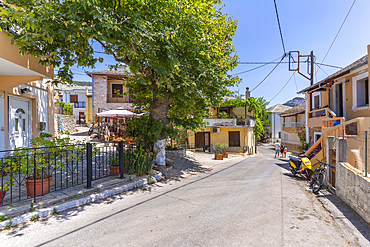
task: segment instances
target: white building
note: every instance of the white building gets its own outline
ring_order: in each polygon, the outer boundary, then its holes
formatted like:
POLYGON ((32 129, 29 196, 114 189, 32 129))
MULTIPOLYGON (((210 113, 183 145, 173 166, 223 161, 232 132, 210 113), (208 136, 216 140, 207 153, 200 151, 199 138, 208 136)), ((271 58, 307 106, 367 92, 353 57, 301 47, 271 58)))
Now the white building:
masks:
POLYGON ((292 107, 279 104, 278 104, 266 109, 270 113, 269 118, 271 126, 268 127, 270 142, 274 142, 277 140, 281 141, 282 136, 281 135, 283 125, 282 124, 283 122, 281 116, 280 118, 280 114, 292 108, 292 107))
POLYGON ((74 84, 70 85, 64 84, 60 84, 55 88, 56 94, 56 100, 62 101, 73 105, 73 115, 75 115, 78 124, 80 119, 82 124, 82 120, 86 120, 86 116, 88 115, 87 108, 86 96, 91 95, 92 93, 92 86, 81 86, 74 84))

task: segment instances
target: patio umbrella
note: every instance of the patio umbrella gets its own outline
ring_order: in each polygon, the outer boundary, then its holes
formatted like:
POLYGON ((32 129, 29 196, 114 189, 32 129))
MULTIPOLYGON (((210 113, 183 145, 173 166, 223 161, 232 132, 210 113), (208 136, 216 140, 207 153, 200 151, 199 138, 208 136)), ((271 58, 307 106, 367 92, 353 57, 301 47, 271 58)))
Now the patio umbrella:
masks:
POLYGON ((114 110, 110 110, 99 113, 97 113, 97 116, 102 117, 122 117, 129 118, 135 116, 136 114, 132 112, 122 109, 118 109, 114 110))

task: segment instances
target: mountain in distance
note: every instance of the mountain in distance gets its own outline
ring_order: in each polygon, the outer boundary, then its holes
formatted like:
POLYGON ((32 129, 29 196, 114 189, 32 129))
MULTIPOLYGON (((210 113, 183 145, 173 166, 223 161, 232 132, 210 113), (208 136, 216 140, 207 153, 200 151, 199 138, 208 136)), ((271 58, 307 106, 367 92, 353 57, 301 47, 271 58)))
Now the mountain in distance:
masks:
POLYGON ((303 103, 304 103, 305 99, 302 97, 296 97, 284 103, 283 105, 294 107, 303 103))

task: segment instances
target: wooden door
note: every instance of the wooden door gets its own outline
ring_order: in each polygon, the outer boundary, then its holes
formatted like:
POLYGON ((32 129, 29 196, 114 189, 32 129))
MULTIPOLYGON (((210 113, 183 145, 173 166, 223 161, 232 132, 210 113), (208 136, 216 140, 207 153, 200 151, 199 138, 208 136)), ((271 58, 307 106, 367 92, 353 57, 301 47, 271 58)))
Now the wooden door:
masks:
POLYGON ((229 147, 240 147, 240 132, 238 131, 229 131, 229 147))
POLYGON ((195 143, 196 147, 203 147, 208 148, 210 144, 210 132, 197 132, 195 136, 195 143))
POLYGON ((78 102, 78 95, 70 95, 70 102, 71 104, 77 102, 78 102))

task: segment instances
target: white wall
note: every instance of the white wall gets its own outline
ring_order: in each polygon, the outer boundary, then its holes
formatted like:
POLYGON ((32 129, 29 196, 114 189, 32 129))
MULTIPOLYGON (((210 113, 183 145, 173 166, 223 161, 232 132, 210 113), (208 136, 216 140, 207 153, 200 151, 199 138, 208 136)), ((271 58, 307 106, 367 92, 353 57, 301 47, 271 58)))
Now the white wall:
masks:
MULTIPOLYGON (((2 114, 0 116, 0 150, 5 150, 5 130, 4 113, 4 96, 1 96, 0 99, 0 111, 2 114)), ((3 156, 1 152, 0 153, 0 157, 2 157, 3 156)))
POLYGON ((282 130, 282 119, 279 114, 281 113, 271 113, 269 117, 270 118, 271 128, 271 133, 272 133, 271 137, 271 141, 274 142, 275 142, 276 139, 280 139, 279 136, 279 132, 283 131, 282 130))

